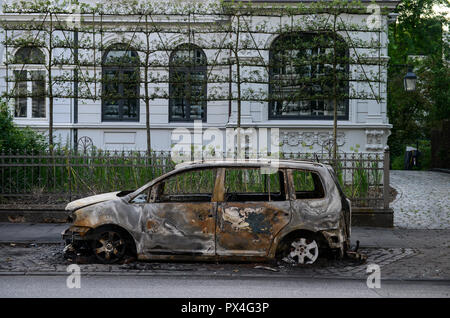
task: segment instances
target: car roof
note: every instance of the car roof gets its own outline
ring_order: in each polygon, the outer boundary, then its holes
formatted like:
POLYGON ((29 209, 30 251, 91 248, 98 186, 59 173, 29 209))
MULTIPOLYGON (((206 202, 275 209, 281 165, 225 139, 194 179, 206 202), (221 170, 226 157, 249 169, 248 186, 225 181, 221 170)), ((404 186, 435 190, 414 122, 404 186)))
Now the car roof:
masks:
POLYGON ((287 168, 308 169, 312 169, 320 167, 324 167, 328 168, 329 166, 318 162, 299 160, 271 159, 265 159, 227 159, 205 160, 201 160, 185 162, 176 165, 174 170, 190 169, 210 167, 266 167, 287 168))

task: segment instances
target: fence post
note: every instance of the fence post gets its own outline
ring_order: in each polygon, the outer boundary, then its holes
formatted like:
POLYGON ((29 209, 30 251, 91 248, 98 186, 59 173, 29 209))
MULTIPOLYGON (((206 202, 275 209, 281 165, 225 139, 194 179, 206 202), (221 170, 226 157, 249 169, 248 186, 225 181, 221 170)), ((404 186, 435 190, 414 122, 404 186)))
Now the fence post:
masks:
POLYGON ((69 191, 69 201, 72 201, 72 180, 71 157, 71 149, 70 149, 66 150, 67 157, 66 160, 66 169, 68 173, 69 191))
POLYGON ((389 179, 390 157, 389 147, 387 145, 384 150, 383 169, 384 174, 383 177, 383 195, 384 209, 388 209, 389 208, 390 198, 390 189, 389 185, 390 181, 389 179))

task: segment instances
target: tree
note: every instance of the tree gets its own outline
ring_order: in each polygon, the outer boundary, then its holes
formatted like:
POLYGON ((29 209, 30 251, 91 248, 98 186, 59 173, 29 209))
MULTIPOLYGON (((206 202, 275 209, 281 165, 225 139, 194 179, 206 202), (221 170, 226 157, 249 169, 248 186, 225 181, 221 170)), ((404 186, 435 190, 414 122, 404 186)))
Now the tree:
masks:
POLYGON ((420 139, 429 139, 431 128, 435 126, 437 122, 450 117, 450 82, 448 56, 449 42, 444 39, 442 30, 450 23, 446 17, 435 13, 433 9, 437 4, 449 8, 450 4, 444 0, 403 0, 396 9, 399 15, 396 24, 391 25, 389 31, 389 50, 390 62, 388 70, 389 83, 388 88, 388 115, 393 127, 388 141, 392 154, 392 160, 403 156, 405 145, 414 144, 420 139), (415 92, 404 92, 403 79, 407 69, 406 65, 414 66, 414 71, 418 77, 417 88, 415 92), (420 56, 420 58, 414 58, 410 56, 420 56))
MULTIPOLYGON (((20 60, 15 57, 8 54, 9 49, 25 47, 36 48, 46 53, 45 64, 45 72, 43 79, 47 85, 43 91, 37 94, 44 94, 48 101, 49 109, 48 142, 52 152, 54 145, 53 135, 54 117, 54 102, 55 98, 63 98, 72 97, 72 90, 67 91, 68 84, 74 81, 73 76, 67 76, 66 72, 61 70, 62 65, 74 65, 73 58, 73 41, 70 40, 66 32, 73 32, 73 27, 67 24, 67 21, 62 19, 61 15, 72 14, 72 8, 68 8, 64 0, 60 1, 59 0, 50 2, 43 0, 36 0, 32 2, 13 2, 10 4, 5 4, 3 9, 4 13, 8 13, 29 15, 30 19, 26 22, 21 23, 4 20, 0 20, 5 32, 4 46, 5 45, 7 58, 5 63, 8 69, 10 64, 22 64, 22 71, 30 58, 30 57, 20 60), (63 57, 60 52, 57 56, 56 52, 62 48, 69 48, 71 58, 63 57), (20 32, 18 36, 12 35, 16 32, 20 32), (60 69, 55 72, 56 67, 60 69), (36 17, 36 13, 41 14, 36 17)), ((13 88, 6 91, 4 95, 7 99, 18 97, 18 93, 17 86, 20 81, 29 81, 28 77, 22 78, 15 76, 10 77, 7 70, 6 83, 13 83, 13 88)), ((28 92, 26 88, 23 97, 37 96, 35 92, 28 92)))

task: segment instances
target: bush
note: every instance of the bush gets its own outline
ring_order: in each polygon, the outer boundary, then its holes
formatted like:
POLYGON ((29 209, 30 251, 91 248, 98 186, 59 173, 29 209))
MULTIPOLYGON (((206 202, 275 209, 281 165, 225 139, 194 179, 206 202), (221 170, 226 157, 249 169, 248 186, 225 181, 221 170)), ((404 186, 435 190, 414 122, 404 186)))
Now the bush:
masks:
POLYGON ((396 156, 392 158, 391 167, 392 170, 403 170, 404 168, 404 156, 400 155, 401 156, 396 156))
POLYGON ((6 102, 0 100, 0 151, 7 152, 11 150, 15 152, 18 151, 26 153, 32 150, 39 151, 47 149, 46 137, 41 134, 34 131, 30 128, 20 128, 15 125, 13 121, 13 118, 9 110, 6 102))
POLYGON ((392 156, 391 163, 391 170, 403 170, 404 168, 405 155, 406 149, 406 145, 414 148, 418 147, 420 154, 418 158, 418 167, 413 170, 426 170, 430 169, 431 165, 431 144, 430 140, 418 140, 418 146, 416 142, 407 144, 402 147, 403 152, 399 155, 392 156))
POLYGON ((419 140, 419 149, 420 155, 418 159, 419 165, 419 169, 422 170, 427 170, 431 168, 431 144, 430 140, 419 140))

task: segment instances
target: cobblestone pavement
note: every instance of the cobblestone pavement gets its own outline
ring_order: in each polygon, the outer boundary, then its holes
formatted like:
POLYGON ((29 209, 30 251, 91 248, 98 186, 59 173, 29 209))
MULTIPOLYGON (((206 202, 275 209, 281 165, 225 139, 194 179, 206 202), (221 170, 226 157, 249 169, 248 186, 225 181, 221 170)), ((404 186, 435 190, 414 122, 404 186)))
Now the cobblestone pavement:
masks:
MULTIPOLYGON (((192 263, 140 262, 132 261, 126 264, 109 265, 97 264, 80 264, 82 274, 95 275, 164 275, 199 276, 259 277, 264 276, 287 277, 291 276, 310 277, 332 277, 365 279, 367 275, 366 270, 368 264, 376 264, 380 266, 382 279, 443 279, 450 280, 450 257, 448 244, 442 248, 417 249, 409 248, 379 248, 373 247, 361 248, 360 251, 368 256, 367 262, 363 264, 350 260, 338 260, 320 259, 313 265, 298 267, 282 264, 258 263, 192 263)), ((69 275, 66 271, 67 266, 72 263, 62 257, 62 245, 57 244, 1 244, 0 249, 0 275, 46 273, 62 275, 69 275)))
POLYGON ((401 228, 418 229, 450 229, 450 174, 446 173, 430 171, 411 171, 391 170, 390 177, 390 185, 398 191, 396 199, 391 205, 394 211, 394 226, 401 228))
MULTIPOLYGON (((292 277, 296 276, 316 277, 355 278, 362 279, 367 276, 366 270, 368 264, 376 264, 380 266, 382 279, 443 279, 450 280, 450 229, 434 230, 421 229, 353 227, 351 240, 353 245, 360 240, 360 252, 367 253, 368 259, 366 263, 362 264, 349 260, 335 260, 319 259, 313 266, 293 267, 285 264, 263 263, 210 263, 138 262, 130 260, 128 264, 109 265, 95 264, 80 264, 82 272, 89 275, 140 275, 199 276, 229 276, 292 277)), ((0 244, 0 282, 1 275, 43 273, 59 275, 69 275, 66 271, 67 267, 71 262, 64 259, 62 253, 63 247, 59 232, 67 225, 62 225, 56 230, 53 225, 32 225, 3 224, 0 230, 10 233, 7 240, 0 244), (42 232, 50 231, 56 235, 47 234, 43 239, 42 232), (25 232, 35 234, 30 236, 23 236, 25 232), (15 237, 11 234, 19 231, 15 237)))

